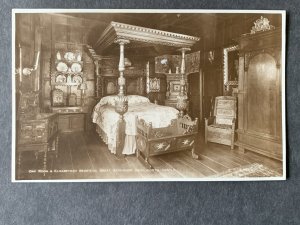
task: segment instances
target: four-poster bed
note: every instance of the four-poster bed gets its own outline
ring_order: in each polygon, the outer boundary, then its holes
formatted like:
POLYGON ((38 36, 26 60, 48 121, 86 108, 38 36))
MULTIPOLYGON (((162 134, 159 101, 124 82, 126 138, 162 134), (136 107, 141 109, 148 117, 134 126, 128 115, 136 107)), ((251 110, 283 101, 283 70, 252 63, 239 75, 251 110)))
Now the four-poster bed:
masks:
MULTIPOLYGON (((143 124, 149 124, 154 128, 159 128, 171 126, 178 117, 178 110, 174 108, 166 106, 161 106, 150 103, 149 99, 142 97, 145 93, 146 81, 145 74, 137 74, 134 76, 129 76, 125 78, 125 61, 124 52, 125 46, 128 48, 136 48, 150 46, 167 46, 175 50, 181 51, 180 86, 180 93, 177 98, 177 105, 176 107, 179 111, 179 117, 183 118, 184 113, 187 108, 188 101, 186 91, 185 64, 185 53, 190 50, 191 46, 201 39, 191 36, 136 26, 115 22, 111 22, 99 38, 94 47, 97 50, 102 54, 112 51, 115 45, 119 45, 120 56, 118 66, 119 76, 114 82, 112 76, 106 79, 112 81, 102 83, 103 95, 100 101, 94 109, 93 116, 93 122, 97 124, 97 131, 102 138, 108 145, 111 152, 120 156, 123 154, 131 154, 135 153, 136 144, 135 139, 138 134, 137 129, 138 122, 137 117, 143 120, 143 124), (137 90, 128 88, 133 82, 137 90), (128 143, 131 143, 131 149, 128 151, 128 143), (108 84, 115 87, 115 88, 108 87, 108 84), (125 94, 133 94, 128 96, 125 94), (132 136, 133 139, 128 138, 132 136)), ((185 117, 185 121, 188 120, 193 123, 190 118, 185 117)), ((95 55, 94 51, 90 49, 90 52, 95 55)), ((104 59, 100 56, 98 61, 104 59)), ((145 69, 148 76, 149 70, 145 69)), ((186 129, 191 126, 185 126, 186 129)))

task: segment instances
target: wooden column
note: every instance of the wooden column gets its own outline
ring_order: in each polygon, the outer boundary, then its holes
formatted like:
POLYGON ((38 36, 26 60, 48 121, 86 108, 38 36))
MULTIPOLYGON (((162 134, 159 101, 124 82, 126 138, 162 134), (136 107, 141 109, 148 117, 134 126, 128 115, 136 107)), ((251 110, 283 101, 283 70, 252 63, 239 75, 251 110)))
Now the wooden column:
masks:
POLYGON ((188 48, 182 48, 178 50, 181 51, 182 56, 181 59, 181 67, 180 74, 181 72, 180 87, 180 92, 178 96, 177 97, 177 108, 180 112, 180 116, 181 118, 184 114, 184 111, 187 110, 188 104, 188 98, 185 90, 186 88, 186 84, 185 79, 186 81, 185 72, 185 55, 186 51, 190 51, 192 49, 188 48))
POLYGON ((99 73, 100 67, 100 60, 94 59, 95 70, 96 82, 96 87, 95 92, 96 98, 98 98, 102 97, 102 91, 100 95, 99 90, 99 86, 103 84, 100 83, 100 71, 99 73))
POLYGON ((124 118, 124 114, 127 112, 128 108, 128 103, 127 98, 124 93, 125 83, 124 72, 125 68, 124 51, 124 45, 129 43, 129 41, 124 39, 118 39, 114 42, 119 44, 120 46, 120 55, 119 66, 118 68, 120 76, 118 79, 119 90, 118 95, 115 101, 115 110, 120 116, 117 127, 116 144, 116 155, 118 156, 122 156, 122 151, 124 146, 125 136, 125 128, 126 124, 124 118))

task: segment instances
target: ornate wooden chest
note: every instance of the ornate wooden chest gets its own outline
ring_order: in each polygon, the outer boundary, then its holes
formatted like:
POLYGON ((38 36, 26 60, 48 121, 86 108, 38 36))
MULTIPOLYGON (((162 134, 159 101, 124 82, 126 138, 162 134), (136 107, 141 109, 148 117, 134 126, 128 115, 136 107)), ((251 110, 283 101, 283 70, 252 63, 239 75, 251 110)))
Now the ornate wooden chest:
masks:
POLYGON ((49 151, 53 151, 57 157, 58 151, 58 114, 54 113, 40 113, 33 117, 26 119, 22 119, 17 122, 19 127, 18 131, 17 154, 18 161, 17 163, 18 167, 17 172, 18 172, 17 177, 20 177, 21 167, 21 161, 22 153, 26 151, 34 151, 37 159, 39 151, 44 153, 44 171, 47 167, 47 154, 49 151))
MULTIPOLYGON (((43 114, 38 114, 34 118, 30 119, 22 120, 19 121, 19 127, 20 127, 18 139, 18 146, 22 146, 23 145, 41 143, 46 142, 54 136, 55 136, 58 131, 58 115, 55 113, 45 113, 43 114)), ((24 150, 20 147, 20 151, 24 150)))
POLYGON ((143 119, 137 119, 137 157, 149 168, 153 168, 149 161, 149 157, 178 151, 191 149, 193 158, 198 158, 194 151, 195 144, 195 140, 198 129, 198 118, 192 121, 190 117, 186 115, 186 116, 173 120, 169 126, 160 128, 153 128, 151 123, 147 124, 143 119))

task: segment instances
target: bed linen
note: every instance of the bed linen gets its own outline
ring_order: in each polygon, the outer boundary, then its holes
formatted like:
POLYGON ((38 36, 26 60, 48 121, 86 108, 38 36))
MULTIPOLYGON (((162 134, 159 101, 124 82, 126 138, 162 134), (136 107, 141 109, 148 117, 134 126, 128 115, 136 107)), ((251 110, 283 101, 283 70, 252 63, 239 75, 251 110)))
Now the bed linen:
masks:
MULTIPOLYGON (((155 128, 168 126, 171 122, 171 120, 177 118, 178 112, 175 108, 153 104, 146 97, 140 96, 128 96, 128 112, 124 114, 124 119, 126 123, 125 134, 126 134, 125 143, 122 153, 125 154, 134 154, 136 149, 135 136, 137 135, 136 124, 136 115, 139 118, 143 118, 147 123, 151 122, 153 127, 155 128)), ((116 131, 117 125, 119 118, 119 114, 115 112, 114 103, 115 96, 107 96, 102 99, 95 107, 92 116, 93 123, 96 123, 98 126, 98 132, 107 145, 110 151, 115 154, 116 152, 116 131)))

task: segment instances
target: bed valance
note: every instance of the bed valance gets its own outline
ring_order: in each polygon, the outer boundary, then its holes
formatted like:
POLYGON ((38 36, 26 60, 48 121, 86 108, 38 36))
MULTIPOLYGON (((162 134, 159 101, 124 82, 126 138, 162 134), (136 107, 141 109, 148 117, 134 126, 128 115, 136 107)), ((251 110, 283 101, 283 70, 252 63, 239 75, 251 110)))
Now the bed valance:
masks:
POLYGON ((107 28, 103 32, 94 46, 100 53, 110 46, 114 45, 118 39, 124 39, 130 41, 130 45, 126 47, 132 47, 147 46, 160 45, 171 46, 177 48, 189 48, 201 39, 200 38, 192 36, 176 33, 170 32, 154 29, 132 25, 122 23, 114 22, 112 21, 107 28))

